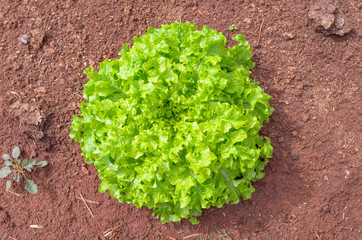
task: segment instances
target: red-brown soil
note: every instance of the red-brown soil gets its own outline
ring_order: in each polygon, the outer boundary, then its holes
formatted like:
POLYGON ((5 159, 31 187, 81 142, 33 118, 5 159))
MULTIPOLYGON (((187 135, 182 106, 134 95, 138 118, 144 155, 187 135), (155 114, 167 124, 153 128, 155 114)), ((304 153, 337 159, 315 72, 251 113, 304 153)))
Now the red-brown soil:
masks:
POLYGON ((21 148, 23 157, 49 161, 49 165, 28 175, 38 184, 38 194, 32 195, 23 190, 23 183, 14 185, 10 190, 21 196, 5 191, 5 180, 0 180, 0 239, 106 239, 105 232, 109 228, 114 239, 180 239, 192 235, 189 239, 206 239, 207 234, 214 238, 219 236, 216 230, 226 231, 232 239, 362 239, 361 143, 362 139, 361 108, 361 36, 361 1, 337 0, 335 4, 353 30, 343 36, 329 35, 324 31, 316 31, 315 23, 308 19, 308 12, 315 1, 297 0, 191 1, 140 1, 70 0, 64 1, 0 0, 0 114, 0 154, 9 153, 15 145, 21 148), (72 116, 79 113, 78 105, 82 102, 82 85, 88 81, 82 71, 91 64, 96 65, 105 58, 115 58, 123 43, 132 43, 132 36, 144 34, 148 26, 156 27, 176 20, 195 22, 198 26, 207 25, 224 33, 229 39, 237 33, 244 34, 254 49, 255 68, 253 75, 273 98, 271 102, 276 110, 263 130, 263 134, 271 137, 274 148, 274 155, 267 167, 265 178, 255 184, 256 191, 251 200, 232 205, 205 210, 198 225, 192 225, 187 221, 162 225, 147 209, 138 209, 131 205, 121 204, 107 194, 97 192, 100 181, 93 166, 85 164, 78 144, 68 137, 72 116), (94 219, 80 198, 80 192, 85 199, 98 202, 87 204, 94 215, 94 219), (27 33, 31 38, 27 44, 20 42, 19 38, 27 33), (232 32, 227 28, 234 23, 239 28, 232 32), (18 110, 24 103, 31 112, 18 110), (32 224, 43 228, 29 228, 32 224))

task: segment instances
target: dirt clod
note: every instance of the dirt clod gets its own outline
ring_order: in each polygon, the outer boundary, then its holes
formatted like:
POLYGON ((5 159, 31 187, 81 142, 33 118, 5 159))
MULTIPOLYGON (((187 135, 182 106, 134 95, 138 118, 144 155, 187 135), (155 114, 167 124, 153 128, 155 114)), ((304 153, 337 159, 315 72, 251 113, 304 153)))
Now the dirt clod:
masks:
POLYGON ((309 19, 314 23, 316 31, 322 32, 326 35, 334 35, 343 36, 351 31, 351 27, 350 27, 348 22, 345 20, 346 18, 345 14, 340 11, 332 0, 323 0, 318 2, 311 6, 308 16, 309 19))
POLYGON ((294 39, 294 35, 291 33, 286 32, 282 34, 283 38, 286 40, 290 40, 294 39))
POLYGON ((19 126, 22 131, 26 134, 36 139, 41 139, 45 136, 42 130, 45 120, 46 119, 44 114, 35 106, 27 103, 21 103, 19 100, 14 103, 10 105, 8 109, 11 116, 15 117, 19 122, 19 126))
POLYGON ((45 32, 39 29, 35 29, 31 31, 31 34, 30 43, 33 49, 38 49, 42 47, 45 40, 46 36, 45 32))

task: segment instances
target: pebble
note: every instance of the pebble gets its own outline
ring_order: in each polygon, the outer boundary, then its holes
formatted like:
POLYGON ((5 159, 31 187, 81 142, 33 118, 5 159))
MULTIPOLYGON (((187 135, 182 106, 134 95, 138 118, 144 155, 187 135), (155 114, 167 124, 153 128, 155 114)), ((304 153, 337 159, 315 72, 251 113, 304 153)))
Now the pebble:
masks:
POLYGON ((89 175, 90 172, 89 171, 83 164, 81 168, 83 172, 87 175, 89 175))
POLYGON ((19 64, 15 63, 14 66, 14 70, 16 71, 20 69, 21 67, 19 64))
POLYGON ((309 120, 309 116, 307 114, 303 114, 302 116, 302 120, 305 122, 309 120))
POLYGON ((324 175, 324 179, 325 181, 329 181, 329 179, 327 175, 324 175))
POLYGON ((323 205, 321 208, 321 212, 328 212, 330 209, 329 205, 327 204, 323 205))
POLYGON ((32 37, 28 34, 24 34, 26 35, 22 35, 19 39, 21 43, 22 42, 24 44, 28 44, 30 41, 30 37, 32 37))
POLYGON ((294 35, 291 33, 286 32, 282 34, 282 37, 286 40, 290 40, 294 39, 294 35))
POLYGON ((297 89, 303 89, 304 85, 303 83, 298 83, 296 86, 297 89))
POLYGON ((299 157, 295 152, 291 151, 291 156, 292 160, 298 160, 299 158, 299 157))
POLYGON ((244 21, 245 23, 250 24, 252 21, 252 19, 250 18, 245 18, 244 21))

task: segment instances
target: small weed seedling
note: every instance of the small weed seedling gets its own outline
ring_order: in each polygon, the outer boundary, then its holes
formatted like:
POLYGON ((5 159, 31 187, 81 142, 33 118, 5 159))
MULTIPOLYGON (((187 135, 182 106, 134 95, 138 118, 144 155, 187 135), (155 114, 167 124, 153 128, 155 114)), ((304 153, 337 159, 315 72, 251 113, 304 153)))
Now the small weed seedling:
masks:
POLYGON ((33 181, 28 179, 25 174, 25 170, 30 173, 35 167, 43 167, 47 165, 47 161, 41 161, 37 163, 34 159, 28 159, 30 160, 19 158, 20 154, 20 147, 15 147, 12 152, 13 160, 8 154, 4 154, 2 158, 3 158, 5 162, 5 166, 0 171, 0 178, 4 178, 8 177, 13 172, 13 178, 6 181, 6 189, 9 190, 12 184, 12 180, 19 182, 23 176, 26 180, 25 189, 29 192, 33 194, 37 193, 37 185, 33 181))
POLYGON ((229 30, 233 31, 231 30, 237 30, 238 28, 233 24, 229 27, 229 30))

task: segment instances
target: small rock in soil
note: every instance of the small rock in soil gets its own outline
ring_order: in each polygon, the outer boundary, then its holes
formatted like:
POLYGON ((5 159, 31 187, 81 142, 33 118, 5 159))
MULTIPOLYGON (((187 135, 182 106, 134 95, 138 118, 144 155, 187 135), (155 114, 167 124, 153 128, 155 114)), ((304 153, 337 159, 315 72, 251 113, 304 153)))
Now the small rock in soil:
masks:
POLYGON ((299 157, 295 152, 291 151, 291 156, 292 160, 298 160, 299 158, 299 157))
POLYGON ((286 32, 282 34, 283 38, 286 40, 290 40, 294 39, 294 35, 291 33, 286 32))
POLYGON ((334 35, 343 36, 351 31, 351 27, 345 19, 346 19, 345 14, 338 10, 335 4, 332 0, 322 0, 311 6, 308 16, 309 19, 314 23, 316 31, 322 32, 326 35, 334 35))
POLYGON ((328 204, 326 204, 322 206, 320 210, 322 212, 329 212, 330 208, 328 204))
POLYGON ((330 180, 329 179, 327 175, 324 175, 324 180, 326 181, 330 180))
POLYGON ((15 63, 14 66, 14 70, 16 71, 20 69, 21 67, 19 64, 15 63))
POLYGON ((252 21, 252 19, 250 18, 245 18, 244 21, 245 23, 250 24, 252 21))
POLYGON ((90 172, 89 171, 83 164, 81 168, 83 172, 87 175, 89 175, 90 172))
POLYGON ((309 118, 308 114, 303 114, 302 116, 302 120, 305 122, 306 122, 310 119, 309 118))
POLYGON ((31 36, 28 34, 24 34, 26 35, 22 35, 19 39, 21 43, 22 42, 24 44, 28 44, 30 41, 31 36))

